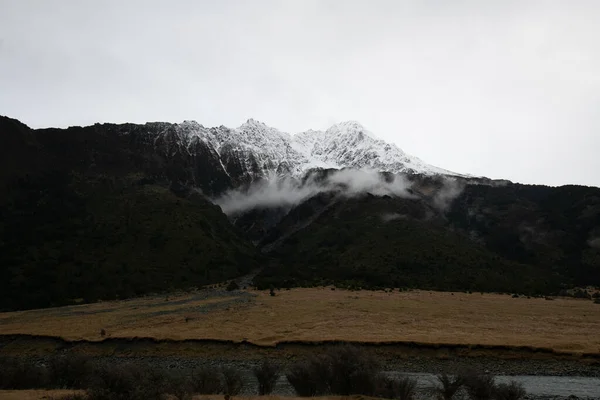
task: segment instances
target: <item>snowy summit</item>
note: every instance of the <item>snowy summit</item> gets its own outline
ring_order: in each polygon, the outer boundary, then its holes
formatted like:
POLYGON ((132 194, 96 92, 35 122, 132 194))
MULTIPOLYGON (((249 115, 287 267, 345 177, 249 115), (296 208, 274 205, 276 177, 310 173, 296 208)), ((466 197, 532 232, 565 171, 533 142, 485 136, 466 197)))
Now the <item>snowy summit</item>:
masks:
POLYGON ((225 127, 206 128, 194 121, 185 121, 180 124, 172 125, 177 133, 176 137, 179 145, 184 146, 189 150, 195 141, 200 140, 213 149, 224 166, 233 165, 251 180, 274 174, 283 175, 302 176, 307 170, 315 168, 342 168, 371 169, 396 173, 412 173, 428 175, 440 175, 465 176, 428 164, 416 157, 409 155, 393 144, 382 141, 356 121, 349 121, 336 124, 324 131, 310 130, 293 135, 278 130, 254 119, 249 119, 235 130, 225 127))

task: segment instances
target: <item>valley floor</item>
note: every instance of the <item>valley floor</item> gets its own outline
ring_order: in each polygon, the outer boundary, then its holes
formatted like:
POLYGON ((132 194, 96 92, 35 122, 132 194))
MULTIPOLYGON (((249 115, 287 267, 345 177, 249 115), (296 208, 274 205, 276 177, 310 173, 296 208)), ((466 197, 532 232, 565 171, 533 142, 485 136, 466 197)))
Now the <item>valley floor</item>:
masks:
MULTIPOLYGON (((71 394, 84 393, 84 391, 72 390, 0 390, 0 400, 43 400, 54 399, 59 400, 61 396, 65 396, 71 394)), ((279 400, 283 399, 288 400, 295 400, 306 399, 299 397, 288 397, 276 396, 245 396, 244 397, 236 396, 236 399, 249 400, 279 400)), ((314 397, 315 400, 368 400, 373 398, 365 396, 327 396, 323 397, 314 397)), ((225 396, 219 395, 195 395, 192 400, 223 400, 225 396)))
POLYGON ((513 298, 509 295, 493 294, 414 291, 400 292, 333 290, 329 288, 298 289, 275 291, 275 296, 270 296, 268 291, 227 291, 219 289, 210 289, 170 296, 153 296, 135 299, 28 311, 0 313, 0 335, 44 336, 69 341, 94 342, 136 338, 173 341, 210 339, 237 343, 242 342, 267 347, 293 342, 309 343, 335 341, 416 345, 429 347, 458 345, 461 351, 476 351, 474 346, 512 348, 529 352, 539 349, 566 354, 600 356, 600 306, 588 300, 557 298, 551 301, 543 298, 513 298))

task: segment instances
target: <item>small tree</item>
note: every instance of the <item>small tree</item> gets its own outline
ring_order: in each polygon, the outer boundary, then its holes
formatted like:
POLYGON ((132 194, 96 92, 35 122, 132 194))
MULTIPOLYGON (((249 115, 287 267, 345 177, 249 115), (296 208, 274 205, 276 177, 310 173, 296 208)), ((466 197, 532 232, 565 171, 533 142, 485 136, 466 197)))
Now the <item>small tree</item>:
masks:
POLYGON ((512 380, 509 384, 499 384, 496 386, 494 396, 496 400, 521 400, 526 396, 526 392, 522 384, 518 383, 512 380))
POLYGON ((233 368, 223 368, 222 372, 224 380, 223 381, 223 386, 225 395, 234 396, 239 394, 243 388, 244 384, 243 379, 241 373, 237 369, 233 368))
POLYGON ((322 356, 314 356, 308 360, 294 364, 286 374, 286 378, 295 391, 298 396, 305 397, 311 397, 319 395, 324 395, 329 393, 328 383, 329 377, 329 366, 326 357, 322 356))
POLYGON ((230 291, 239 290, 239 286, 233 279, 228 285, 226 288, 227 291, 230 291))
POLYGON ((294 388, 298 396, 315 396, 331 394, 340 395, 360 394, 371 395, 376 391, 380 371, 379 366, 375 359, 361 349, 350 346, 337 346, 321 354, 310 358, 306 361, 293 365, 286 375, 287 379, 294 388))
POLYGON ((259 395, 266 395, 271 394, 273 390, 276 383, 279 377, 280 369, 277 365, 265 359, 260 366, 255 367, 253 371, 256 378, 258 382, 258 389, 259 395))
POLYGON ((215 370, 206 367, 195 370, 192 374, 192 390, 197 393, 204 394, 217 394, 223 392, 223 385, 221 382, 221 377, 219 372, 215 370))
POLYGON ((392 399, 405 400, 413 400, 416 393, 417 383, 416 379, 405 376, 397 378, 387 377, 380 375, 375 395, 379 397, 392 399))
POLYGON ((440 384, 436 389, 440 399, 447 400, 452 400, 456 393, 460 389, 464 382, 463 378, 460 376, 451 377, 446 374, 437 375, 437 379, 440 384))
POLYGON ((491 400, 494 394, 495 385, 495 381, 493 376, 486 374, 481 374, 474 372, 469 372, 462 376, 465 386, 472 400, 491 400))

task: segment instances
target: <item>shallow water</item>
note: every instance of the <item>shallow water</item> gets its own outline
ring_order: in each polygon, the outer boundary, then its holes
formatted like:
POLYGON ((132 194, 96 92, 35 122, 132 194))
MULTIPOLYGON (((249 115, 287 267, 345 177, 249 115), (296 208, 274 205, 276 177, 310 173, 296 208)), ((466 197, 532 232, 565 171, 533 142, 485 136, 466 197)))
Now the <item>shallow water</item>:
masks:
MULTIPOLYGON (((496 383, 507 383, 513 380, 522 384, 527 392, 529 397, 542 398, 552 398, 556 397, 565 398, 572 395, 576 396, 581 399, 600 399, 600 378, 578 377, 544 376, 496 376, 496 383)), ((404 373, 403 376, 409 376, 417 379, 418 385, 418 391, 421 393, 428 393, 431 388, 437 386, 437 380, 435 375, 422 373, 404 373)), ((293 395, 293 390, 284 376, 281 376, 276 385, 274 393, 282 395, 293 395)), ((255 392, 253 377, 248 372, 246 389, 250 394, 255 392)), ((401 375, 390 370, 390 375, 401 375)), ((431 398, 431 396, 425 396, 425 398, 431 398)))
MULTIPOLYGON (((580 377, 542 376, 496 376, 496 383, 507 383, 513 380, 522 384, 529 395, 544 397, 552 397, 556 396, 565 397, 572 395, 582 398, 600 399, 600 378, 580 377)), ((436 385, 436 375, 417 373, 403 374, 417 378, 419 388, 423 390, 436 385)))

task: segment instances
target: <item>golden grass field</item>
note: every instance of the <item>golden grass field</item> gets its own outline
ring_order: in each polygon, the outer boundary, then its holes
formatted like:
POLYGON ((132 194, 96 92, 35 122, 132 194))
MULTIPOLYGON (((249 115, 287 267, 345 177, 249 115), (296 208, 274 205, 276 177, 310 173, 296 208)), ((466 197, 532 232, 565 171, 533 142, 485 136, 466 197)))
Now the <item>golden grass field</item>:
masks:
POLYGON ((80 392, 75 390, 0 390, 0 400, 35 400, 58 399, 62 396, 80 392))
POLYGON ((279 290, 273 298, 263 291, 234 292, 215 295, 205 291, 168 297, 153 297, 40 310, 0 313, 0 334, 22 334, 56 336, 69 340, 101 341, 106 337, 116 338, 147 337, 159 339, 217 339, 249 342, 267 346, 289 340, 312 341, 336 340, 370 342, 408 341, 441 344, 473 344, 544 347, 563 352, 600 354, 600 306, 588 300, 561 298, 550 301, 540 298, 512 298, 508 295, 416 291, 391 293, 366 291, 355 292, 325 288, 279 290))
MULTIPOLYGON (((0 390, 0 400, 57 400, 61 397, 69 394, 84 393, 84 391, 74 390, 0 390)), ((270 395, 266 396, 235 396, 235 399, 244 400, 302 400, 306 398, 298 397, 288 397, 270 395)), ((313 397, 314 400, 374 400, 374 398, 357 395, 352 396, 333 396, 313 397)), ((195 400, 224 400, 224 395, 197 395, 192 398, 195 400)))

